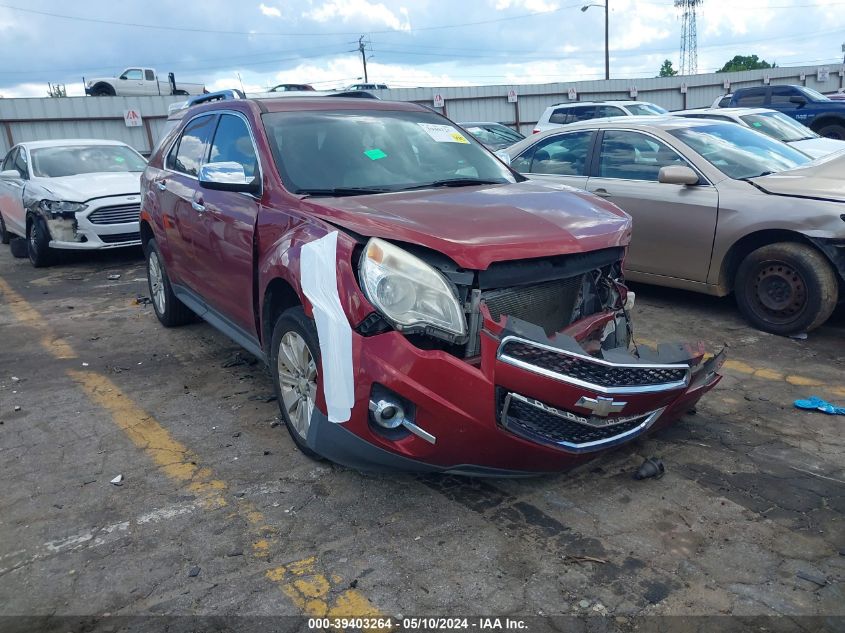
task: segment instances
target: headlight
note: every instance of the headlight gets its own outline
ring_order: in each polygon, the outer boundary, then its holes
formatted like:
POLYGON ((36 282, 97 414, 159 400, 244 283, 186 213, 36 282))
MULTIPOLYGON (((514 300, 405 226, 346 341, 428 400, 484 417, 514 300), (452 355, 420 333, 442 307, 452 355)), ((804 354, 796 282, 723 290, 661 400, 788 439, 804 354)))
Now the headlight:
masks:
POLYGON ((448 334, 450 339, 466 335, 466 322, 459 301, 451 287, 440 273, 425 262, 388 242, 373 237, 367 245, 360 264, 360 278, 362 287, 369 301, 399 330, 415 328, 438 331, 448 334))
POLYGON ((40 200, 39 205, 40 209, 46 213, 54 217, 57 216, 72 216, 76 213, 87 209, 86 205, 76 202, 45 200, 40 200))

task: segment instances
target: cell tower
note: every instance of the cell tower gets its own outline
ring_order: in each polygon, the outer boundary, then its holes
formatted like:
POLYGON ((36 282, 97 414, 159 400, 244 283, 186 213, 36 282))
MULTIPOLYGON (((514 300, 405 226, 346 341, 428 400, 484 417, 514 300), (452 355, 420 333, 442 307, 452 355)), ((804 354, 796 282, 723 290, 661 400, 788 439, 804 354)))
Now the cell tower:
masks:
POLYGON ((674 0, 674 6, 681 9, 683 13, 682 18, 682 31, 680 47, 680 61, 679 74, 684 75, 697 74, 697 38, 696 15, 696 8, 702 4, 704 0, 674 0))

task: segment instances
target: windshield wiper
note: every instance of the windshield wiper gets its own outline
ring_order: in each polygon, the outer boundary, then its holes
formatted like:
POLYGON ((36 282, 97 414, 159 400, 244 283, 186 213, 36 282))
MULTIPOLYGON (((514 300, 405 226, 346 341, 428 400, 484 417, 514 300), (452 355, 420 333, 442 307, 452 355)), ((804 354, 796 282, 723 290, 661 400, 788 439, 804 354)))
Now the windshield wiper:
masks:
POLYGON ((748 176, 740 178, 738 180, 747 182, 754 178, 757 178, 767 176, 775 173, 777 172, 771 171, 764 171, 764 172, 752 176, 748 176))
POLYGON ((293 191, 298 195, 303 195, 307 197, 312 196, 318 196, 337 197, 361 195, 385 193, 394 190, 386 188, 347 187, 339 187, 335 188, 301 189, 293 191))
POLYGON ((458 187, 484 185, 499 184, 507 184, 508 181, 500 180, 481 179, 473 178, 458 178, 452 179, 439 180, 424 184, 403 188, 403 190, 409 190, 430 188, 451 187, 458 187))

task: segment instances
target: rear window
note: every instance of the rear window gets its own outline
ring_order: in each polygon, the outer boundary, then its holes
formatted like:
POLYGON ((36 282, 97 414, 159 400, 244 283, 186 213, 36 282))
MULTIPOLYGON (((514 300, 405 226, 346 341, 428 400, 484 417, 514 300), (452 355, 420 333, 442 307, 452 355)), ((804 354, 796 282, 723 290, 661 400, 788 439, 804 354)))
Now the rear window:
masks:
POLYGON ((40 148, 31 150, 33 174, 40 177, 55 177, 72 176, 81 174, 111 172, 142 172, 147 164, 143 157, 127 146, 117 145, 82 145, 74 146, 40 148))
POLYGON ((651 103, 641 103, 637 104, 628 104, 626 107, 632 115, 661 115, 669 113, 666 109, 651 103))

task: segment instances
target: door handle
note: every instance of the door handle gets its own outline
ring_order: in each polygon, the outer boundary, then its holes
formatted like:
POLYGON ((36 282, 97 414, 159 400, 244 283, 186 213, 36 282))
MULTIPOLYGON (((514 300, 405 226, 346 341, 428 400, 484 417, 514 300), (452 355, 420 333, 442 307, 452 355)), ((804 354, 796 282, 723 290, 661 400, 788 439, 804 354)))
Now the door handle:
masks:
POLYGON ((607 198, 611 197, 611 195, 606 189, 602 188, 598 188, 592 192, 593 194, 603 198, 607 198))
POLYGON ((193 201, 191 203, 192 208, 196 211, 200 213, 204 212, 206 209, 205 205, 200 203, 201 202, 193 201))
POLYGON ((163 191, 167 189, 166 182, 164 181, 159 181, 161 182, 156 182, 156 184, 157 188, 161 191, 163 191))

